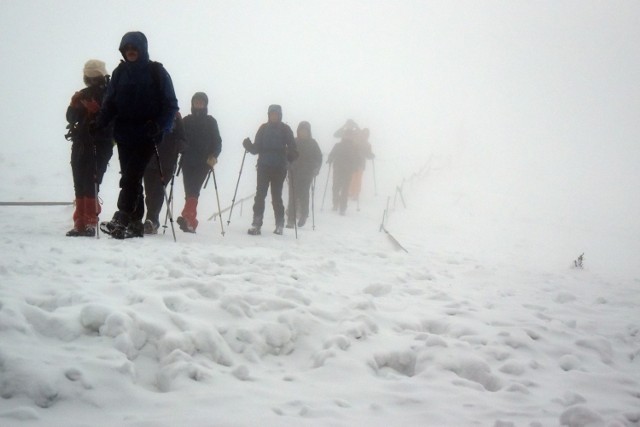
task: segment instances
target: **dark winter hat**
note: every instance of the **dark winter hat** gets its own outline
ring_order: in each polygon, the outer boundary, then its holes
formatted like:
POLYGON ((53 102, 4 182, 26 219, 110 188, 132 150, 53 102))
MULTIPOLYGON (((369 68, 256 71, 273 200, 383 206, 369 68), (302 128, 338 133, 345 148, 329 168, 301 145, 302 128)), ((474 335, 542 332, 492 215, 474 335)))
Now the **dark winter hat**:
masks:
POLYGON ((197 99, 204 101, 206 108, 208 105, 208 96, 203 92, 197 92, 192 96, 191 103, 193 106, 194 101, 197 99))
POLYGON ((83 71, 84 76, 90 78, 99 77, 103 77, 108 74, 105 66, 105 62, 95 59, 91 59, 86 62, 84 66, 83 71))
POLYGON ((354 131, 359 129, 359 127, 355 121, 351 119, 348 119, 345 124, 344 126, 345 130, 350 130, 354 131))
POLYGON ((268 114, 274 112, 278 113, 282 118, 282 108, 281 106, 276 104, 273 104, 268 107, 268 114))
POLYGON ((142 32, 136 31, 126 33, 123 37, 120 44, 119 50, 126 61, 125 50, 126 45, 132 45, 138 51, 139 57, 138 61, 149 61, 148 48, 148 44, 146 36, 142 32))
POLYGON ((310 138, 311 136, 311 127, 309 122, 307 121, 301 121, 298 126, 297 131, 298 135, 299 134, 301 130, 306 130, 310 138))

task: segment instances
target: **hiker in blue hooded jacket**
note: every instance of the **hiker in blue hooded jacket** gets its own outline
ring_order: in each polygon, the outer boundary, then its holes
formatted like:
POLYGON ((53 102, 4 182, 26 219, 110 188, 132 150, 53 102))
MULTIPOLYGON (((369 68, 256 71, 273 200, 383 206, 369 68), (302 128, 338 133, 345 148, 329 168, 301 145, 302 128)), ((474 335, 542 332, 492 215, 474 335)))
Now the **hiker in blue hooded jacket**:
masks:
POLYGON ((143 237, 144 231, 142 220, 144 213, 144 200, 142 182, 146 166, 155 154, 156 147, 162 140, 163 134, 171 130, 174 118, 178 110, 178 105, 170 75, 160 63, 149 60, 147 38, 142 32, 128 32, 122 38, 119 49, 124 59, 113 72, 95 128, 100 129, 113 122, 114 130, 114 138, 117 144, 121 171, 120 188, 116 211, 111 221, 101 223, 100 229, 115 238, 143 237))
POLYGON ((257 132, 254 144, 247 137, 243 142, 243 147, 251 154, 258 154, 257 169, 257 186, 253 209, 254 214, 251 228, 248 230, 248 234, 255 235, 261 234, 265 204, 265 199, 270 186, 276 226, 274 233, 279 235, 283 234, 285 209, 282 198, 282 190, 289 163, 295 160, 298 155, 293 132, 289 126, 282 122, 282 110, 280 105, 271 105, 268 109, 268 122, 261 125, 257 132))

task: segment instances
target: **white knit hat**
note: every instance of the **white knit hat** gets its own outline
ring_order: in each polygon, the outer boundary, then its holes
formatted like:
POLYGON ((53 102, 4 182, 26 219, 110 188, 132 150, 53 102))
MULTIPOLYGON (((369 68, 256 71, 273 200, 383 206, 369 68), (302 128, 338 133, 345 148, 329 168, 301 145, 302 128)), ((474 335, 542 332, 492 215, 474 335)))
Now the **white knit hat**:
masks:
POLYGON ((83 71, 84 72, 84 76, 92 78, 93 77, 103 77, 108 74, 104 62, 96 59, 91 59, 85 63, 83 71))

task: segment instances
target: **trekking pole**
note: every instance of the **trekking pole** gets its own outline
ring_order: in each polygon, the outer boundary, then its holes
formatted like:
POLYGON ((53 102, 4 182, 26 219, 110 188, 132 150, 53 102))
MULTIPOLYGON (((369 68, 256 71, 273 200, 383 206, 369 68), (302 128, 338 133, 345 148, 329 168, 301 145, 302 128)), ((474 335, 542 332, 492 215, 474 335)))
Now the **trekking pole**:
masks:
POLYGON ((98 173, 98 169, 97 148, 94 140, 93 148, 94 152, 94 182, 95 200, 96 222, 96 239, 99 239, 99 198, 99 191, 98 176, 97 178, 98 173))
POLYGON ((312 189, 311 187, 312 197, 312 230, 315 230, 315 193, 316 177, 314 176, 312 183, 312 189))
POLYGON ((214 169, 212 167, 209 174, 213 176, 213 178, 215 191, 216 195, 218 210, 218 215, 220 219, 221 229, 221 233, 224 237, 225 233, 223 223, 223 221, 221 217, 221 211, 217 183, 214 169))
POLYGON ((208 183, 211 175, 212 170, 210 170, 207 175, 206 179, 204 183, 203 189, 206 189, 208 183))
POLYGON ((333 163, 329 163, 329 165, 326 182, 325 185, 321 207, 321 210, 323 210, 327 191, 329 178, 332 164, 333 163))
POLYGON ((240 169, 233 197, 232 202, 229 213, 228 221, 227 222, 228 226, 229 226, 233 210, 239 185, 240 180, 247 151, 245 150, 243 155, 240 169))
POLYGON ((163 227, 163 234, 165 234, 169 215, 169 211, 173 211, 173 204, 174 200, 173 196, 174 184, 175 176, 177 175, 173 174, 170 183, 170 185, 169 200, 171 208, 169 209, 168 205, 165 217, 165 221, 163 227))
POLYGON ((174 242, 177 242, 176 237, 174 225, 173 215, 172 214, 168 196, 166 190, 166 183, 162 168, 162 166, 157 144, 154 144, 155 152, 159 170, 164 195, 172 231, 174 242))
POLYGON ((372 167, 374 184, 374 195, 376 196, 378 195, 377 190, 377 185, 375 167, 375 162, 373 158, 371 159, 372 163, 372 167))

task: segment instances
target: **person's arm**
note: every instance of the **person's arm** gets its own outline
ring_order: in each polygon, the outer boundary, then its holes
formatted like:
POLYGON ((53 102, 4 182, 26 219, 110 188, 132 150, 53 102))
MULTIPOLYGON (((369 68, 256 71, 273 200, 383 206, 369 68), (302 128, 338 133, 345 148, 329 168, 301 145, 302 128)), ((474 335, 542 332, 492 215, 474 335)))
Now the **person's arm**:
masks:
POLYGON ((285 133, 286 154, 288 162, 293 162, 298 158, 299 154, 297 150, 297 147, 293 133, 290 127, 285 125, 286 126, 285 133))
POLYGON ((211 117, 211 137, 210 135, 211 141, 210 154, 217 158, 218 158, 221 152, 222 148, 222 140, 220 135, 219 128, 217 122, 215 118, 211 117))
POLYGON ((255 140, 252 144, 250 138, 245 138, 243 141, 243 146, 247 152, 254 155, 259 154, 262 143, 262 134, 264 126, 263 124, 258 130, 256 134, 255 140))
POLYGON ((313 154, 314 175, 317 175, 319 171, 321 168, 323 159, 323 155, 320 149, 319 145, 315 139, 313 141, 312 139, 313 153, 313 154))
POLYGON ((116 88, 120 73, 120 69, 118 66, 114 71, 112 76, 107 86, 105 94, 103 99, 101 108, 96 120, 96 128, 105 128, 110 124, 117 114, 117 107, 115 102, 116 92, 116 88))
POLYGON ((162 88, 162 104, 160 113, 157 119, 158 128, 165 133, 170 132, 172 127, 175 115, 179 111, 178 102, 175 93, 171 77, 164 67, 162 67, 162 77, 163 81, 162 88))
POLYGON ((374 153, 373 155, 371 144, 368 142, 366 142, 366 158, 369 159, 374 159, 375 157, 374 153))
POLYGON ((185 132, 184 123, 180 113, 178 112, 175 117, 174 126, 172 131, 176 142, 176 148, 178 153, 182 153, 184 151, 186 144, 186 136, 185 132))

